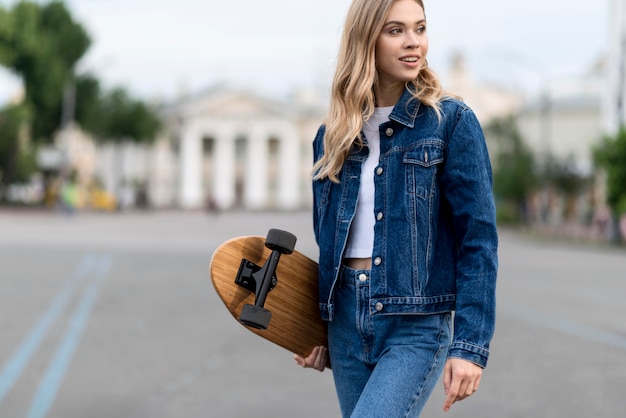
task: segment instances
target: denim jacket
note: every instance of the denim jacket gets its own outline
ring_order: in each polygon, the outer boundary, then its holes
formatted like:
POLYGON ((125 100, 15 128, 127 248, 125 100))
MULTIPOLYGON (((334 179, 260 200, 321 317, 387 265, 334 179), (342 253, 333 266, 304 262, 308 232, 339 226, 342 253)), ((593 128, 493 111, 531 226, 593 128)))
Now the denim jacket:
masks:
MULTIPOLYGON (((388 121, 380 125, 380 159, 375 171, 375 221, 370 285, 371 299, 369 308, 371 315, 428 314, 454 311, 454 337, 448 356, 463 358, 485 368, 495 325, 495 293, 497 269, 497 237, 490 162, 482 130, 473 112, 464 103, 448 97, 441 102, 441 121, 432 107, 422 105, 407 89, 395 106, 388 121)), ((359 191, 361 166, 368 154, 368 148, 354 145, 339 175, 340 183, 334 183, 327 179, 313 181, 313 216, 315 237, 319 248, 319 283, 321 316, 326 320, 332 320, 334 312, 333 291, 336 285, 351 223, 354 217, 359 191)), ((315 162, 323 155, 324 125, 319 130, 313 143, 315 162)))

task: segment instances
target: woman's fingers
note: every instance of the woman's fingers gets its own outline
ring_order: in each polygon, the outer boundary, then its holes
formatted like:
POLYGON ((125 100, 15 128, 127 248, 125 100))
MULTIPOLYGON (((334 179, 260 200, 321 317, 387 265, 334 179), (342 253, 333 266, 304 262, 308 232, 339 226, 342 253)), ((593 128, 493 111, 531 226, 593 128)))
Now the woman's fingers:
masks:
POLYGON ((294 358, 297 364, 304 368, 312 368, 322 372, 325 368, 327 363, 327 348, 323 346, 316 346, 312 351, 306 358, 295 354, 294 358))

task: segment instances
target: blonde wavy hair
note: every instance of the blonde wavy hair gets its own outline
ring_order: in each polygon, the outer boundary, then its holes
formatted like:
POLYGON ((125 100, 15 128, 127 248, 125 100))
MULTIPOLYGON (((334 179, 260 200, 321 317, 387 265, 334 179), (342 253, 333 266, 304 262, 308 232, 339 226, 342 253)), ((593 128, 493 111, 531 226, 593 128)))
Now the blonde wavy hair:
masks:
MULTIPOLYGON (((326 128, 324 140, 324 154, 313 167, 313 180, 328 179, 339 184, 338 176, 353 144, 364 146, 361 136, 362 124, 372 116, 375 106, 374 87, 378 81, 375 60, 375 48, 378 37, 382 31, 388 12, 395 0, 354 0, 347 14, 339 50, 337 65, 332 86, 329 112, 325 122, 326 128)), ((439 116, 439 104, 444 94, 438 78, 426 63, 415 80, 408 83, 413 85, 414 97, 423 104, 434 108, 439 116)), ((423 9, 424 5, 422 0, 415 0, 423 9)))

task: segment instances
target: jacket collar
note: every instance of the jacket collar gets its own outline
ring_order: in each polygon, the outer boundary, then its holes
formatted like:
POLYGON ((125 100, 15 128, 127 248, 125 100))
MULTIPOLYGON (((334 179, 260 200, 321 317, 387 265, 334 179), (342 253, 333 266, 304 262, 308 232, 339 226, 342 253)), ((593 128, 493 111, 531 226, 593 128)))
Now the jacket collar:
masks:
POLYGON ((414 97, 414 93, 415 89, 412 83, 408 83, 402 95, 394 107, 389 117, 390 120, 393 120, 410 128, 414 127, 417 116, 421 103, 419 100, 414 97))

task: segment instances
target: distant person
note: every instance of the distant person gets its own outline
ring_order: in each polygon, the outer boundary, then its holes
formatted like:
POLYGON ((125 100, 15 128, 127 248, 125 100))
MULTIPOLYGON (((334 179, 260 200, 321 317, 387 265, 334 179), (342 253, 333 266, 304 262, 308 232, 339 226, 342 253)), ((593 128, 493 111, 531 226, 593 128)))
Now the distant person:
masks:
POLYGON ((443 93, 439 80, 427 64, 428 40, 423 1, 419 0, 354 0, 347 14, 333 85, 329 114, 314 141, 314 230, 319 249, 319 283, 321 316, 328 321, 328 347, 316 347, 308 357, 295 356, 300 365, 321 370, 330 364, 343 417, 418 417, 442 373, 446 398, 443 408, 447 412, 452 404, 473 394, 478 389, 495 326, 495 296, 497 265, 497 237, 490 162, 482 130, 472 110, 460 100, 443 93))
POLYGON ((61 181, 59 193, 59 198, 61 207, 63 211, 69 214, 74 214, 79 206, 80 192, 78 185, 76 181, 76 174, 71 174, 65 179, 61 181))

